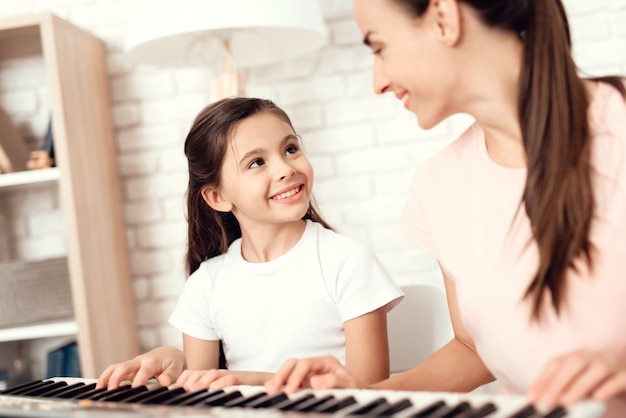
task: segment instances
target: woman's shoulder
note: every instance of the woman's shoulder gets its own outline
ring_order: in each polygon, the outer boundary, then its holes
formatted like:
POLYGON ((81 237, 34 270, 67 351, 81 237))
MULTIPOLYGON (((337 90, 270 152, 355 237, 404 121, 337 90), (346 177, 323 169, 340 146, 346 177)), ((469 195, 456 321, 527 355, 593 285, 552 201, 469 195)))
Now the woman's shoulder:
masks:
POLYGON ((469 171, 468 168, 476 163, 477 158, 480 158, 480 141, 484 140, 484 134, 482 128, 475 122, 470 125, 454 140, 432 156, 427 160, 417 169, 414 181, 438 189, 446 185, 438 183, 447 183, 461 176, 467 175, 469 171))

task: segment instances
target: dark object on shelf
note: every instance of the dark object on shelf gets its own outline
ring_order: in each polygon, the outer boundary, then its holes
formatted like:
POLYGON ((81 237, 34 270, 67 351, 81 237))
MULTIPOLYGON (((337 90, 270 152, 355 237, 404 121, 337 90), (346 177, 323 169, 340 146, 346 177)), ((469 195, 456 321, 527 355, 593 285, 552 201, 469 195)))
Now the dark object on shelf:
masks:
POLYGON ((47 367, 46 378, 61 376, 66 377, 82 377, 80 367, 77 344, 75 341, 48 352, 47 359, 47 367))
POLYGON ((46 133, 43 146, 41 150, 37 150, 30 153, 30 158, 27 164, 27 169, 39 169, 53 167, 55 166, 55 158, 53 141, 52 124, 50 119, 46 133))
POLYGON ((21 135, 19 133, 6 112, 0 107, 0 173, 6 173, 25 170, 29 155, 28 150, 21 135))

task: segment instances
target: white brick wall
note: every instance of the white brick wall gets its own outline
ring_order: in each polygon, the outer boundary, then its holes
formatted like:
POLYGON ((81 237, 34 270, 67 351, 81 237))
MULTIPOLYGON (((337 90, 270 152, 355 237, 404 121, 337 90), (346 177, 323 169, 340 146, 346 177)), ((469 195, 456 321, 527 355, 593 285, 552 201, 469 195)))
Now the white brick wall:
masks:
MULTIPOLYGON (((246 71, 248 95, 270 97, 289 112, 316 169, 315 192, 323 213, 339 231, 367 241, 399 283, 440 281, 434 261, 409 245, 398 229, 407 188, 417 166, 457 135, 471 120, 460 115, 427 132, 418 129, 413 115, 407 112, 391 97, 375 96, 372 92, 370 52, 361 45, 361 36, 352 18, 350 0, 320 0, 330 35, 330 43, 316 54, 289 62, 246 71)), ((108 45, 108 61, 120 175, 123 183, 123 195, 140 337, 145 349, 161 344, 180 344, 180 334, 167 325, 166 319, 173 308, 184 280, 185 220, 183 215, 186 174, 182 143, 194 116, 208 101, 210 84, 207 74, 200 70, 134 67, 122 53, 126 24, 127 0, 0 0, 0 18, 26 13, 50 10, 104 39, 108 45)), ((612 72, 626 73, 626 0, 564 0, 571 19, 575 57, 582 70, 597 75, 612 72)), ((50 198, 56 191, 38 191, 29 193, 0 193, 0 218, 4 222, 0 244, 0 257, 31 258, 55 255, 65 247, 56 198, 50 198)), ((41 59, 31 58, 0 62, 0 105, 10 113, 23 136, 34 146, 42 141, 50 112, 41 59)))

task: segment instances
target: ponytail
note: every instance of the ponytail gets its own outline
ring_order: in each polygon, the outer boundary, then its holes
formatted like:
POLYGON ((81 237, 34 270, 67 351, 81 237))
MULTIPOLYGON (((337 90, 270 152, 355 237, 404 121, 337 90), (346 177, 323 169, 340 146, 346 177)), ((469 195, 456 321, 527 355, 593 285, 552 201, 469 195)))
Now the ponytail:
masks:
POLYGON ((564 8, 560 0, 535 0, 531 2, 531 17, 524 33, 524 64, 520 81, 520 116, 522 135, 527 157, 527 177, 523 198, 524 205, 531 224, 533 237, 538 247, 540 259, 538 269, 524 296, 532 300, 532 318, 539 319, 544 294, 548 289, 554 310, 559 313, 562 305, 565 283, 563 279, 569 267, 576 270, 575 261, 579 256, 592 269, 592 244, 589 237, 595 207, 591 177, 590 131, 587 114, 589 99, 583 81, 578 77, 576 66, 572 58, 570 32, 564 8))

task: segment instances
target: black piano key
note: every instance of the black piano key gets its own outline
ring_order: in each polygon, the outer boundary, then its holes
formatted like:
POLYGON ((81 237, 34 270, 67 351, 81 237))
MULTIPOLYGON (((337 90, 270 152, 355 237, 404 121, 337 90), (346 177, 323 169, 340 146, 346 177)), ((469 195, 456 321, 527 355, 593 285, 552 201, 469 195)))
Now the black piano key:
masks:
POLYGON ((87 399, 89 399, 94 401, 104 399, 102 398, 112 396, 114 395, 132 389, 132 385, 124 385, 118 387, 114 389, 108 390, 105 388, 101 388, 104 389, 104 390, 94 394, 87 399))
POLYGON ((320 398, 313 397, 289 409, 291 410, 301 412, 308 412, 320 405, 329 401, 335 398, 331 395, 327 395, 320 398))
POLYGON ((245 407, 257 400, 267 396, 266 392, 261 392, 247 397, 236 398, 221 405, 224 407, 245 407))
POLYGON ((163 405, 191 406, 201 402, 211 397, 224 393, 223 389, 219 389, 214 391, 210 391, 206 389, 202 389, 191 392, 186 392, 169 400, 164 402, 163 405))
POLYGON ((208 406, 223 406, 224 404, 236 399, 244 397, 239 391, 234 391, 232 392, 224 393, 208 399, 201 405, 208 406))
POLYGON ((528 418, 534 415, 538 412, 534 406, 530 404, 526 405, 522 408, 509 417, 510 418, 528 418))
POLYGON ((288 400, 283 403, 276 405, 276 408, 283 411, 291 410, 293 408, 310 399, 314 398, 314 394, 307 394, 295 399, 290 399, 288 400))
POLYGON ((440 417, 441 418, 458 418, 458 416, 466 412, 471 411, 471 406, 469 402, 465 401, 459 403, 444 413, 439 415, 440 417))
POLYGON ((349 396, 339 399, 335 399, 320 405, 312 410, 312 412, 327 413, 334 413, 346 408, 352 405, 356 404, 356 400, 353 396, 349 396))
POLYGON ((36 397, 41 396, 46 393, 57 389, 61 387, 67 386, 67 383, 63 381, 58 381, 56 382, 52 382, 47 385, 43 385, 34 389, 29 390, 20 394, 22 396, 31 396, 36 397))
POLYGON ((80 382, 70 385, 66 385, 55 390, 53 390, 39 396, 47 397, 56 398, 54 397, 59 397, 62 393, 73 390, 77 388, 85 386, 84 385, 84 383, 80 382))
POLYGON ((133 395, 129 396, 124 399, 120 400, 120 402, 125 403, 138 403, 145 399, 150 397, 154 395, 158 395, 163 392, 169 389, 165 386, 159 386, 148 390, 148 388, 133 395))
POLYGON ((561 407, 556 407, 545 415, 544 418, 560 418, 566 415, 567 414, 567 410, 565 408, 561 407))
MULTIPOLYGON (((350 412, 350 415, 367 415, 371 413, 376 409, 382 406, 388 409, 389 405, 385 398, 380 397, 373 400, 354 410, 350 412)), ((371 414, 375 416, 375 413, 371 414)))
POLYGON ((408 399, 404 398, 397 401, 391 404, 382 404, 367 414, 370 416, 383 417, 391 416, 412 406, 412 402, 408 399))
POLYGON ((117 393, 111 394, 106 395, 98 399, 99 401, 108 402, 123 402, 124 400, 134 396, 139 393, 145 392, 149 389, 145 386, 139 386, 137 387, 131 388, 117 393))
POLYGON ((440 400, 426 406, 419 410, 415 413, 409 416, 412 418, 424 418, 432 416, 436 412, 442 410, 447 407, 446 402, 440 400))
POLYGON ((86 385, 86 384, 76 388, 72 389, 69 390, 59 394, 58 397, 61 398, 67 399, 74 398, 84 393, 92 390, 95 389, 96 383, 90 383, 92 384, 86 385))
POLYGON ((497 411, 496 405, 490 402, 477 408, 468 410, 461 414, 456 417, 458 418, 483 418, 488 416, 497 411))
POLYGON ((40 381, 30 385, 26 385, 23 387, 15 388, 15 390, 11 393, 12 395, 27 396, 26 394, 34 390, 52 385, 55 381, 40 381))
POLYGON ((43 383, 43 380, 37 380, 29 382, 20 385, 5 389, 5 390, 0 391, 1 396, 2 395, 15 394, 15 393, 33 386, 43 383))
POLYGON ((287 395, 282 392, 280 392, 273 395, 265 395, 247 404, 246 407, 251 408, 259 409, 260 408, 269 408, 283 402, 288 399, 287 395))
POLYGON ((178 388, 171 389, 163 392, 155 393, 148 397, 138 402, 138 403, 143 404, 149 404, 154 405, 161 404, 174 398, 182 394, 187 393, 184 388, 180 387, 176 387, 178 388))
POLYGON ((88 391, 81 393, 73 398, 74 399, 78 400, 83 399, 91 399, 91 398, 107 391, 106 387, 96 389, 94 384, 94 388, 88 391))

